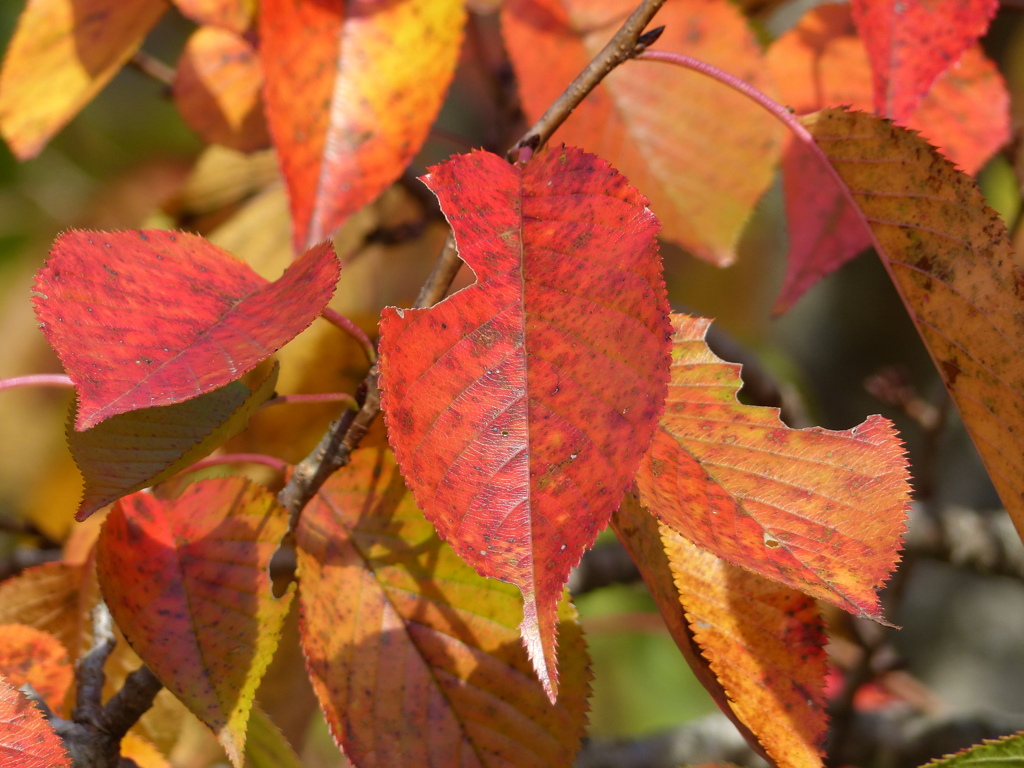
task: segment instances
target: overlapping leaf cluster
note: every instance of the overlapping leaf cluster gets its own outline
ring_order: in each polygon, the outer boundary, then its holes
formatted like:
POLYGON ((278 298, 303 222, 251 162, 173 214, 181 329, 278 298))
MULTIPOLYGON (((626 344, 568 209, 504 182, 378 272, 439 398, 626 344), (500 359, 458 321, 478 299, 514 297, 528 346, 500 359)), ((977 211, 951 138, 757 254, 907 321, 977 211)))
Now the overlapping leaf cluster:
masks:
MULTIPOLYGON (((33 286, 37 317, 78 392, 68 438, 87 482, 80 519, 119 497, 86 557, 27 571, 6 585, 12 608, 2 621, 41 636, 25 655, 42 658, 43 643, 76 659, 86 645, 84 617, 102 594, 130 646, 186 708, 214 731, 232 762, 241 767, 253 738, 269 753, 295 758, 252 701, 281 636, 295 589, 274 598, 269 571, 283 538, 296 549, 300 642, 313 688, 337 742, 355 765, 571 765, 584 732, 590 679, 582 635, 564 588, 570 571, 609 522, 632 554, 684 656, 754 746, 775 766, 819 766, 826 727, 824 630, 815 599, 882 621, 877 592, 896 564, 909 496, 907 464, 891 423, 876 415, 848 431, 790 430, 775 411, 739 404, 739 370, 712 355, 704 340, 709 321, 669 313, 656 237, 660 234, 719 266, 733 262, 741 229, 781 160, 792 243, 783 307, 871 241, 887 266, 1016 521, 1024 521, 1022 291, 1002 227, 969 178, 916 134, 864 113, 827 108, 852 103, 919 129, 965 169, 973 171, 1007 138, 1006 110, 968 132, 958 126, 974 100, 1006 97, 994 68, 974 46, 994 10, 991 3, 956 5, 956 33, 902 16, 871 0, 814 9, 764 53, 739 10, 724 0, 665 3, 660 48, 709 61, 808 114, 783 152, 782 126, 750 100, 695 72, 634 61, 614 71, 568 119, 552 147, 514 164, 483 150, 455 157, 426 175, 476 283, 430 309, 385 309, 380 328, 380 390, 391 447, 364 448, 322 486, 296 523, 268 488, 237 476, 158 486, 235 434, 272 394, 277 370, 241 381, 320 316, 344 274, 327 236, 396 181, 427 139, 458 61, 467 12, 458 0, 331 1, 247 0, 175 0, 198 25, 175 69, 172 93, 184 119, 206 140, 249 151, 273 144, 289 194, 295 260, 274 283, 200 236, 168 231, 64 233, 33 286)), ((129 60, 166 8, 163 0, 31 0, 0 71, 0 130, 18 157, 30 158, 129 60)), ((537 119, 634 10, 635 0, 505 0, 499 17, 528 119, 537 119)), ((2 680, 0 751, 67 765, 54 736, 2 680)))

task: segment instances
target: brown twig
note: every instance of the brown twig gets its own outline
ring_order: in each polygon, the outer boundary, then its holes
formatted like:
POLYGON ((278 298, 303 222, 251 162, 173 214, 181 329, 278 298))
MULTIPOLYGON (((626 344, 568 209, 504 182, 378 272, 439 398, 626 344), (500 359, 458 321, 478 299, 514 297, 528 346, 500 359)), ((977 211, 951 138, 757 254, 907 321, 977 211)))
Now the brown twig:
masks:
POLYGON ((134 53, 128 63, 135 69, 159 83, 169 90, 173 87, 175 79, 175 69, 149 54, 141 50, 134 53))

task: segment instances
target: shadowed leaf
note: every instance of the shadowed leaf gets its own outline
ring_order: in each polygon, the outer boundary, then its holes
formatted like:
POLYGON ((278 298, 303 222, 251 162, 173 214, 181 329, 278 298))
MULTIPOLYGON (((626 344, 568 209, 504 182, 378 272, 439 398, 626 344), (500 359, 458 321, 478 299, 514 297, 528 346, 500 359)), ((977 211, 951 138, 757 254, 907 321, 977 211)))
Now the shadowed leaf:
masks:
MULTIPOLYGON (((732 263, 739 235, 754 206, 774 176, 782 127, 754 103, 703 75, 680 68, 645 62, 632 62, 616 69, 580 104, 554 137, 558 140, 587 149, 606 159, 648 197, 664 228, 662 234, 705 259, 720 265, 732 263)), ((502 28, 520 87, 520 95, 529 120, 537 119, 602 48, 637 4, 634 0, 506 0, 502 13, 502 28)), ((656 47, 700 58, 742 78, 767 93, 774 92, 761 51, 741 12, 726 0, 695 0, 665 4, 654 22, 665 27, 656 47)))
POLYGON ((54 635, 24 624, 0 624, 0 674, 15 687, 28 683, 58 716, 63 716, 63 706, 64 698, 73 680, 74 673, 68 658, 68 651, 54 635))
POLYGON ((187 487, 175 500, 161 500, 142 492, 119 500, 105 523, 98 544, 97 566, 101 587, 110 611, 129 643, 160 680, 215 732, 235 766, 242 765, 246 725, 255 691, 277 644, 292 593, 279 600, 272 598, 268 563, 286 529, 287 515, 267 490, 235 476, 198 482, 187 487))
POLYGON ((370 202, 399 177, 426 138, 440 108, 458 58, 465 15, 461 0, 404 0, 400 2, 345 2, 341 0, 263 0, 260 11, 260 53, 266 78, 265 95, 268 120, 290 195, 295 250, 299 252, 331 234, 348 216, 370 202))
POLYGON ((460 254, 479 281, 428 310, 385 309, 381 325, 381 387, 389 438, 415 497, 442 537, 481 574, 517 584, 524 596, 523 637, 540 677, 553 700, 557 690, 555 611, 570 570, 607 522, 630 483, 662 408, 668 361, 667 308, 655 236, 658 226, 643 197, 601 159, 568 147, 542 153, 522 169, 483 151, 461 156, 433 169, 427 178, 454 230, 460 254))
POLYGON ((819 429, 792 430, 780 421, 777 409, 742 405, 735 397, 741 386, 739 367, 717 359, 704 342, 709 320, 674 314, 673 362, 665 413, 637 476, 643 505, 671 529, 718 556, 859 615, 882 620, 876 591, 894 568, 904 528, 910 488, 903 447, 889 421, 874 415, 858 427, 842 432, 819 429))
POLYGON ((210 453, 231 437, 245 429, 252 414, 273 395, 278 369, 277 364, 254 391, 237 381, 185 402, 154 408, 145 408, 114 416, 83 432, 73 430, 73 409, 67 433, 70 450, 85 480, 85 489, 76 517, 80 521, 116 499, 169 478, 210 453))
POLYGON ((990 475, 1019 532, 1024 533, 1024 347, 1024 280, 1014 262, 1005 227, 996 213, 987 207, 974 181, 955 168, 924 141, 912 133, 862 113, 828 110, 801 118, 833 168, 872 233, 875 246, 952 397, 990 475))
POLYGON ((799 592, 765 579, 701 550, 659 522, 629 493, 611 522, 618 536, 632 556, 685 658, 724 713, 730 717, 753 748, 778 768, 819 768, 827 723, 824 689, 827 668, 824 628, 815 600, 799 592))
POLYGON ((565 599, 560 606, 562 686, 558 703, 552 704, 534 674, 516 627, 521 613, 516 588, 475 574, 437 535, 408 492, 389 451, 366 448, 353 454, 352 464, 330 478, 304 513, 297 532, 302 642, 313 684, 334 736, 347 755, 359 766, 430 765, 557 768, 571 766, 584 730, 589 689, 586 651, 571 603, 565 599))
POLYGON ((303 768, 300 759, 277 727, 258 705, 254 705, 248 722, 245 749, 246 768, 303 768))
POLYGON ((103 88, 138 48, 146 34, 168 8, 165 0, 28 0, 6 52, 0 76, 0 131, 19 160, 34 157, 55 133, 103 88))
POLYGON ((983 35, 998 7, 998 0, 852 0, 851 5, 854 19, 861 37, 865 43, 871 64, 875 113, 902 122, 908 119, 938 76, 952 64, 983 35))
POLYGON ((117 413, 185 401, 237 379, 297 335, 318 316, 333 293, 340 269, 330 243, 319 244, 289 266, 277 281, 268 284, 243 261, 196 235, 155 230, 124 232, 72 231, 59 236, 44 267, 37 273, 33 302, 46 338, 57 353, 80 395, 75 429, 84 430, 117 413))
POLYGON ((261 92, 263 81, 262 69, 255 48, 243 37, 235 32, 205 25, 193 33, 179 58, 172 92, 177 109, 185 121, 206 143, 217 143, 247 153, 269 146, 270 140, 263 111, 261 92))
POLYGON ((73 768, 71 760, 65 752, 61 740, 38 708, 23 694, 11 685, 4 677, 0 676, 0 763, 6 768, 73 768))
POLYGON ((68 652, 72 662, 82 654, 85 638, 90 631, 88 624, 89 605, 85 605, 81 595, 81 586, 85 578, 84 566, 55 562, 29 568, 0 584, 0 624, 19 624, 28 625, 53 635, 68 652))

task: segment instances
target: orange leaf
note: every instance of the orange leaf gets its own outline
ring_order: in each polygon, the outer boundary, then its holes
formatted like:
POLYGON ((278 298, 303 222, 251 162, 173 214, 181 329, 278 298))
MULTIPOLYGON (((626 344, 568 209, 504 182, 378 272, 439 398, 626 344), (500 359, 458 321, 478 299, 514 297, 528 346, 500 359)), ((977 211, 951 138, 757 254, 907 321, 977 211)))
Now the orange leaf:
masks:
POLYGON ((132 733, 128 733, 123 739, 121 745, 121 756, 133 760, 139 768, 173 768, 167 760, 150 742, 132 733))
POLYGON ((0 131, 17 157, 23 159, 34 157, 54 134, 102 89, 138 48, 146 34, 167 9, 166 0, 30 0, 19 18, 17 27, 6 52, 0 77, 0 131))
POLYGON ((1005 227, 996 213, 987 207, 975 183, 913 133, 864 114, 828 110, 801 118, 871 230, 877 250, 920 333, 1019 532, 1024 533, 1024 359, 1024 279, 1015 265, 1005 227))
POLYGON ((370 202, 399 177, 424 140, 440 108, 458 58, 465 15, 461 0, 404 0, 400 2, 345 2, 341 0, 263 0, 260 11, 260 52, 266 79, 265 95, 268 120, 291 199, 294 245, 297 253, 330 235, 348 216, 370 202))
POLYGON ((904 527, 910 489, 902 445, 889 421, 875 415, 856 428, 842 432, 820 429, 792 430, 779 421, 777 409, 741 405, 735 396, 741 385, 738 368, 717 358, 704 342, 709 320, 673 315, 675 333, 671 379, 665 414, 638 475, 642 503, 671 529, 726 560, 830 602, 856 614, 882 620, 876 591, 894 568, 904 527))
POLYGON ((827 723, 824 689, 828 665, 823 622, 814 600, 797 591, 765 579, 703 551, 654 519, 630 493, 613 519, 613 527, 638 566, 672 634, 698 678, 752 746, 778 768, 819 768, 827 723))
POLYGON ((196 461, 208 455, 228 439, 245 429, 252 414, 273 395, 278 369, 276 364, 254 391, 237 381, 185 402, 161 407, 145 408, 116 415, 87 430, 78 432, 73 427, 76 410, 72 408, 66 433, 71 453, 85 480, 85 489, 76 517, 79 521, 120 497, 170 478, 196 461))
POLYGON ((480 573, 518 585, 524 595, 523 639, 552 700, 557 694, 555 611, 570 571, 604 527, 632 479, 662 409, 668 361, 668 311, 655 236, 658 225, 643 196, 602 159, 565 146, 540 153, 524 168, 482 151, 460 156, 432 169, 427 179, 452 225, 461 256, 476 273, 477 282, 428 310, 384 309, 381 325, 381 391, 389 438, 411 489, 442 537, 480 573))
POLYGON ((57 716, 62 716, 64 698, 74 678, 74 673, 68 658, 68 651, 54 635, 24 624, 0 624, 0 673, 14 686, 19 687, 26 683, 30 684, 57 716))
POLYGON ((186 123, 207 143, 216 143, 244 152, 250 152, 269 146, 270 140, 264 116, 261 95, 263 83, 262 69, 255 49, 247 40, 235 32, 205 25, 192 34, 179 58, 173 88, 175 104, 186 123))
POLYGON ((286 528, 286 513, 267 490, 237 476, 201 481, 187 487, 175 500, 161 500, 142 492, 119 500, 104 525, 98 544, 97 566, 100 583, 110 611, 129 643, 166 687, 217 734, 234 765, 241 766, 244 750, 245 730, 254 692, 276 647, 291 595, 279 600, 272 598, 268 564, 286 528))
POLYGON ((583 734, 589 689, 586 652, 571 602, 563 600, 560 610, 562 689, 557 704, 552 704, 535 676, 516 629, 521 609, 513 586, 479 576, 439 539, 406 489, 391 454, 383 449, 354 451, 351 465, 332 476, 304 512, 297 532, 302 642, 313 685, 337 742, 358 766, 443 765, 571 766, 583 734))
MULTIPOLYGON (((614 70, 574 112, 556 134, 557 139, 603 156, 644 192, 663 225, 663 235, 715 264, 732 263, 739 235, 757 200, 772 181, 782 132, 779 124, 748 99, 695 72, 651 63, 632 62, 614 70)), ((523 106, 530 120, 537 119, 607 42, 636 5, 635 0, 508 0, 501 15, 504 35, 518 79, 523 106)), ((769 93, 774 92, 759 47, 741 12, 725 0, 695 0, 666 3, 653 23, 667 26, 657 44, 658 48, 695 56, 734 74, 769 93)))
POLYGON ((6 768, 73 768, 71 760, 64 750, 62 741, 37 706, 0 675, 0 763, 6 768))
POLYGON ((239 34, 246 32, 251 25, 256 10, 257 0, 172 0, 182 14, 202 25, 209 25, 226 29, 239 34))

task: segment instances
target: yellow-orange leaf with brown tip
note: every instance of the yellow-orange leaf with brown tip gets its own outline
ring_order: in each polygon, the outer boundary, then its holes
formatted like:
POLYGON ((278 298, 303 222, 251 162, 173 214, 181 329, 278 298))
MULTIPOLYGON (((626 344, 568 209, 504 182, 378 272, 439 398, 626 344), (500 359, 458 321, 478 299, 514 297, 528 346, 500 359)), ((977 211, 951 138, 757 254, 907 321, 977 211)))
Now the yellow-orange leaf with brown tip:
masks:
POLYGON ((561 688, 557 703, 552 703, 535 675, 517 630, 522 611, 516 587, 480 576, 441 541, 408 492, 390 450, 363 449, 353 453, 351 464, 331 477, 303 513, 297 532, 301 639, 311 679, 333 735, 348 757, 361 768, 419 765, 492 768, 570 768, 585 728, 589 679, 587 656, 572 604, 563 599, 559 611, 561 688))
POLYGON ((462 0, 402 0, 398 2, 345 2, 341 0, 262 0, 260 11, 260 53, 264 68, 267 117, 290 196, 295 252, 329 236, 349 215, 370 202, 399 177, 424 140, 440 108, 458 58, 465 16, 462 0))
POLYGON ((147 33, 169 7, 166 0, 30 0, 19 18, 17 27, 6 52, 0 76, 0 132, 18 159, 33 158, 57 131, 65 125, 108 82, 136 51, 147 33))
POLYGON ((721 558, 860 615, 882 620, 877 592, 895 566, 905 524, 910 489, 904 450, 890 422, 879 416, 869 417, 862 425, 842 432, 814 428, 794 431, 780 421, 777 409, 743 405, 735 398, 741 383, 737 367, 714 356, 704 340, 710 320, 674 314, 673 362, 665 411, 637 477, 642 503, 668 527, 721 558))
MULTIPOLYGON (((662 235, 714 264, 731 264, 739 236, 754 206, 774 176, 782 132, 779 123, 746 98, 703 75, 677 67, 640 61, 627 63, 615 70, 582 102, 555 135, 555 139, 604 157, 651 201, 651 207, 663 225, 662 235)), ((522 104, 530 121, 539 117, 601 49, 638 4, 633 0, 506 0, 502 12, 502 30, 519 83, 522 104)), ((666 26, 656 48, 682 53, 707 61, 771 94, 774 90, 758 44, 741 12, 726 0, 667 1, 652 24, 666 26)))
POLYGON ((657 521, 630 492, 611 522, 614 530, 636 563, 672 635, 699 680, 756 751, 777 768, 820 768, 827 723, 824 694, 827 666, 824 627, 816 602, 802 593, 766 579, 705 552, 657 521))
POLYGON ((990 475, 1019 532, 1024 532, 1024 354, 1024 279, 1014 261, 1005 226, 994 211, 987 207, 975 183, 914 133, 863 113, 826 110, 801 118, 872 233, 874 244, 952 397, 990 475))

